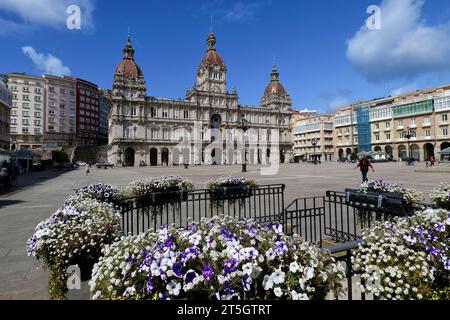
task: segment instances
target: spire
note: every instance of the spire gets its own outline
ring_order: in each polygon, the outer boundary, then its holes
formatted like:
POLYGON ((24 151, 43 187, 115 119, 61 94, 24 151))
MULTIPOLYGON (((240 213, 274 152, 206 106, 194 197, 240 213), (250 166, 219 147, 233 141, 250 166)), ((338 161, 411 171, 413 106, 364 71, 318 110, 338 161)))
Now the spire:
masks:
POLYGON ((216 42, 216 38, 212 30, 211 30, 209 35, 207 39, 208 51, 213 50, 215 51, 216 50, 215 46, 216 42))
POLYGON ((134 53, 135 51, 133 47, 132 48, 131 39, 130 33, 128 33, 128 38, 125 46, 123 50, 124 55, 124 59, 133 60, 134 60, 134 53))
POLYGON ((210 18, 211 16, 210 29, 210 33, 214 32, 213 31, 213 16, 212 14, 211 14, 210 18))
POLYGON ((279 81, 279 73, 277 68, 275 64, 274 64, 272 69, 271 76, 271 80, 274 81, 279 81))

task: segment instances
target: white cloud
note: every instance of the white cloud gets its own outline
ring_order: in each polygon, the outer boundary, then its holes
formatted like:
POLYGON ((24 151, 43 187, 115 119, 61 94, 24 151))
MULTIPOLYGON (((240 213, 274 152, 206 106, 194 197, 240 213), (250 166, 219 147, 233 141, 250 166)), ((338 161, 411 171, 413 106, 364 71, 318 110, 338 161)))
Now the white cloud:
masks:
POLYGON ((418 85, 415 83, 410 83, 398 88, 393 90, 390 94, 392 96, 397 96, 406 93, 415 91, 418 89, 418 85))
POLYGON ((345 106, 351 103, 349 101, 347 98, 341 97, 336 97, 330 101, 328 107, 327 106, 327 111, 328 113, 332 113, 336 111, 337 109, 345 106))
MULTIPOLYGON (((81 28, 86 30, 93 29, 93 13, 95 0, 0 0, 0 10, 13 16, 10 20, 2 19, 7 22, 10 28, 14 27, 16 31, 23 31, 42 26, 65 29, 66 27, 66 22, 69 15, 66 11, 70 5, 76 5, 80 6, 81 12, 81 28)), ((0 34, 5 34, 5 32, 0 31, 0 34)))
POLYGON ((63 65, 62 61, 58 58, 50 54, 46 54, 38 53, 32 46, 26 46, 22 48, 23 53, 31 59, 39 71, 43 72, 44 74, 55 75, 55 76, 70 75, 71 73, 70 69, 67 66, 63 65))
POLYGON ((254 20, 257 12, 257 9, 263 6, 267 5, 271 3, 271 1, 264 1, 258 2, 247 3, 239 2, 235 3, 231 9, 227 10, 223 18, 226 21, 232 22, 241 21, 247 21, 254 20))
POLYGON ((370 30, 364 25, 347 43, 347 57, 358 70, 370 81, 382 81, 394 79, 412 78, 422 74, 450 70, 450 24, 432 26, 426 23, 422 16, 422 8, 425 2, 424 0, 384 0, 381 5, 381 30, 370 30))
POLYGON ((1 24, 0 32, 0 36, 5 35, 12 35, 16 36, 21 34, 28 30, 27 29, 24 25, 14 22, 15 21, 6 20, 0 17, 0 26, 1 24))

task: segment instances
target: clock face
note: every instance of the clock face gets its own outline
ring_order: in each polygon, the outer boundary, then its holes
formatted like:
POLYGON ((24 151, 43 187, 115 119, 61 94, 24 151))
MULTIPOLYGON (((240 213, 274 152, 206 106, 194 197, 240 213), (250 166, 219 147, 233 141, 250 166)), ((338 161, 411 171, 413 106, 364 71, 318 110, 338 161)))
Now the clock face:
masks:
POLYGON ((221 116, 217 114, 216 114, 211 117, 211 123, 214 128, 218 128, 220 126, 221 122, 221 116))
POLYGON ((214 67, 214 71, 220 71, 220 67, 217 65, 215 66, 214 67))

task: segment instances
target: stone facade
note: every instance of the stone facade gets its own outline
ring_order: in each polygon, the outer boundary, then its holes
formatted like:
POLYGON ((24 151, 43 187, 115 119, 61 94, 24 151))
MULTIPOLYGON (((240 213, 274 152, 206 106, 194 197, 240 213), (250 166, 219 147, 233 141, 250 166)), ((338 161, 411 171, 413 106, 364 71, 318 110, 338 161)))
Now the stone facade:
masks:
POLYGON ((207 51, 197 71, 197 80, 192 89, 187 90, 185 98, 181 100, 147 97, 147 88, 143 73, 134 58, 134 51, 129 38, 123 51, 124 55, 116 70, 111 96, 112 106, 109 119, 109 138, 108 161, 116 165, 138 166, 142 163, 154 166, 159 165, 188 164, 224 164, 239 163, 243 161, 242 151, 237 148, 230 151, 226 146, 235 147, 242 142, 243 136, 240 129, 243 118, 249 123, 249 131, 257 132, 257 156, 250 150, 250 157, 261 163, 265 157, 272 158, 275 142, 279 148, 275 158, 284 161, 292 146, 290 121, 291 115, 291 99, 280 81, 277 67, 273 67, 271 78, 259 106, 245 106, 239 104, 237 91, 228 92, 226 79, 227 75, 227 68, 222 58, 216 49, 216 36, 211 31, 207 40, 207 51))

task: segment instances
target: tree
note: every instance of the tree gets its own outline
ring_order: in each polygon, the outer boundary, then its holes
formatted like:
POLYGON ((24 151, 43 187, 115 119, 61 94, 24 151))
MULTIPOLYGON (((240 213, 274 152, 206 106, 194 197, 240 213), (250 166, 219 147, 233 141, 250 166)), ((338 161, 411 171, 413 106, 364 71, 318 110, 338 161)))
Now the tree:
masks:
POLYGON ((61 164, 68 162, 69 162, 69 158, 68 154, 63 150, 65 149, 58 149, 60 150, 56 150, 52 151, 52 158, 53 162, 61 164))

